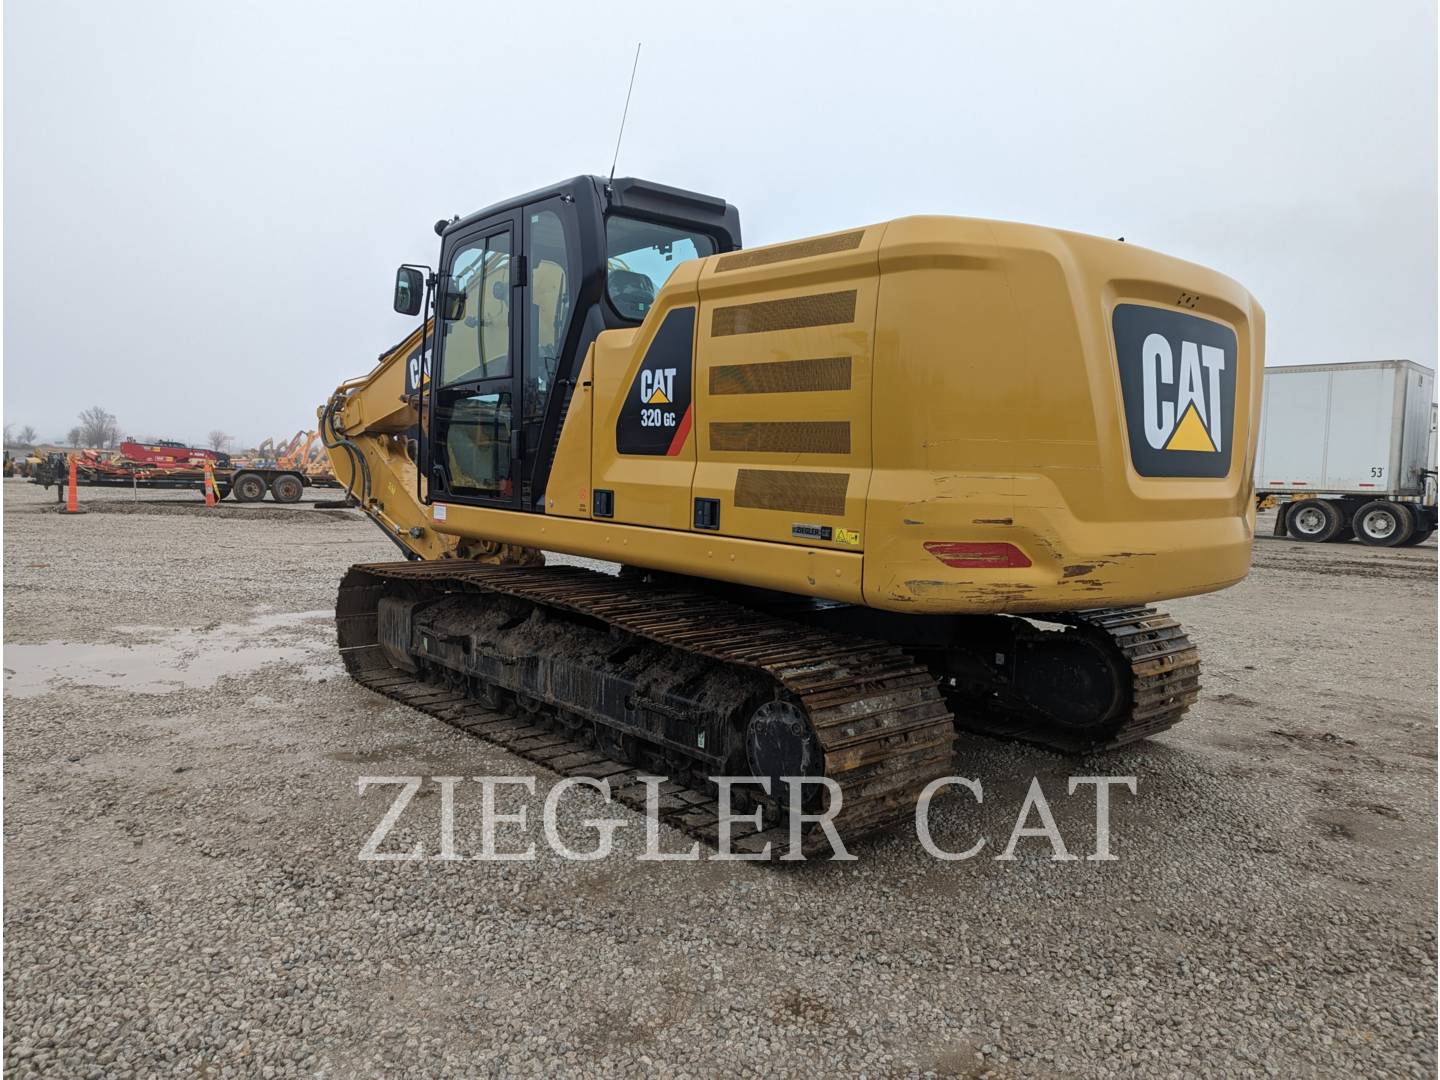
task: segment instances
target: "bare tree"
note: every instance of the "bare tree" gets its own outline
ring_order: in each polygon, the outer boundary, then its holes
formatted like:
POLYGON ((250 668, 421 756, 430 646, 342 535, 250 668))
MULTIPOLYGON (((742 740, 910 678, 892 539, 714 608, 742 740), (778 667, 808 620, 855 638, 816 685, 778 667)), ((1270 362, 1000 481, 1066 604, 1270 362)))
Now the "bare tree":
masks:
POLYGON ((22 444, 29 446, 33 446, 37 439, 37 433, 35 428, 30 425, 26 425, 21 428, 19 439, 22 444))
POLYGON ((225 451, 233 441, 232 436, 222 430, 217 429, 210 432, 208 436, 208 444, 211 449, 217 452, 225 451))
POLYGON ((79 414, 81 437, 85 445, 97 448, 107 448, 119 440, 118 423, 115 416, 97 405, 79 414))
POLYGON ((66 437, 66 445, 73 447, 80 447, 83 432, 81 427, 77 426, 71 428, 66 437))
POLYGON ((13 440, 12 434, 14 425, 10 423, 3 424, 3 443, 7 445, 11 444, 13 440))

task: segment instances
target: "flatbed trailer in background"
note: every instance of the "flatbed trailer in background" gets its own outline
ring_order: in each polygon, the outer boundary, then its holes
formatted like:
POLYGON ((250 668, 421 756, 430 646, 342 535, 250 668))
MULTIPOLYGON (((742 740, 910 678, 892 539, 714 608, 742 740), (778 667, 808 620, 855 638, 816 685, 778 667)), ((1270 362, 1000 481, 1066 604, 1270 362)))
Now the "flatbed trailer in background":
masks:
POLYGON ((1277 504, 1275 535, 1311 542, 1338 542, 1354 538, 1375 546, 1416 545, 1436 530, 1435 372, 1405 359, 1387 361, 1266 368, 1261 425, 1255 475, 1257 499, 1277 504))
MULTIPOLYGON (((77 455, 77 485, 142 489, 191 489, 203 494, 206 473, 203 464, 151 465, 124 459, 103 459, 93 456, 77 455)), ((269 495, 277 503, 297 503, 307 487, 335 488, 341 486, 333 479, 309 475, 301 468, 230 465, 227 458, 226 463, 212 467, 219 497, 223 499, 232 494, 237 502, 257 502, 269 495)), ((48 456, 34 471, 32 481, 48 488, 53 484, 62 489, 68 482, 69 456, 56 453, 48 456)))

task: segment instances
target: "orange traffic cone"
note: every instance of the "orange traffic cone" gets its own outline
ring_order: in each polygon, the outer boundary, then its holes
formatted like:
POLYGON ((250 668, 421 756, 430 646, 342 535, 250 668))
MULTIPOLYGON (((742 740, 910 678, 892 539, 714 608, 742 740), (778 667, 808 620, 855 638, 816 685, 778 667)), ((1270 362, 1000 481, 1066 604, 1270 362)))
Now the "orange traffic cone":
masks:
POLYGON ((76 456, 71 455, 69 459, 68 484, 66 513, 78 513, 78 495, 77 464, 76 456))
POLYGON ((204 486, 205 502, 207 507, 214 507, 218 501, 218 491, 211 462, 207 459, 204 464, 204 486))

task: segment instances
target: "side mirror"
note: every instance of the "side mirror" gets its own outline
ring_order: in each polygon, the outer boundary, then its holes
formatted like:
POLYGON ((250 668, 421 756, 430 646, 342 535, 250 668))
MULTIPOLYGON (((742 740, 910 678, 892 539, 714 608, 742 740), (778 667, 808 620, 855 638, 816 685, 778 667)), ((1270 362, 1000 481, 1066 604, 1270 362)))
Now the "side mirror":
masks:
POLYGON ((418 314, 422 307, 424 291, 424 276, 419 268, 407 266, 403 266, 397 269, 394 294, 394 310, 399 313, 411 316, 418 314))

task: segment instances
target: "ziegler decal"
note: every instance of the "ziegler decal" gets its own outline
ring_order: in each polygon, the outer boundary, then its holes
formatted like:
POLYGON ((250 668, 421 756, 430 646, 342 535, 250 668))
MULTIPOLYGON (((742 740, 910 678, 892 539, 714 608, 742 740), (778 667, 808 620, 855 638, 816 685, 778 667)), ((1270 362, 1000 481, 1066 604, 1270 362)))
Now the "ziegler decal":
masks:
POLYGON ((825 526, 810 524, 794 523, 792 527, 792 536, 797 538, 827 541, 831 541, 833 537, 833 531, 831 526, 825 526))
POLYGON ((1234 331, 1222 324, 1173 310, 1123 303, 1115 308, 1112 321, 1132 462, 1137 474, 1150 477, 1224 477, 1230 468, 1237 369, 1237 340, 1234 331))
POLYGON ((686 306, 668 313, 647 350, 622 406, 616 428, 617 452, 623 454, 676 456, 684 448, 691 427, 693 347, 695 324, 695 308, 686 306))

